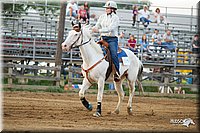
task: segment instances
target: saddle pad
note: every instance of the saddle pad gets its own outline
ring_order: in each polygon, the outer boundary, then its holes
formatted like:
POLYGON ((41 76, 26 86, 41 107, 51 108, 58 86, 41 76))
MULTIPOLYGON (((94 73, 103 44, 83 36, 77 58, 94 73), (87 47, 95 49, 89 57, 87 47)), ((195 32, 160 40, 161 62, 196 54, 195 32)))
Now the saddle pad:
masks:
POLYGON ((118 51, 118 58, 119 62, 122 62, 124 66, 125 65, 130 65, 129 59, 127 55, 124 50, 120 49, 118 51))
POLYGON ((123 57, 127 57, 127 55, 124 51, 124 50, 121 49, 120 52, 116 53, 118 54, 118 59, 123 57))
POLYGON ((122 61, 123 65, 128 66, 130 65, 129 58, 127 57, 122 57, 122 61))

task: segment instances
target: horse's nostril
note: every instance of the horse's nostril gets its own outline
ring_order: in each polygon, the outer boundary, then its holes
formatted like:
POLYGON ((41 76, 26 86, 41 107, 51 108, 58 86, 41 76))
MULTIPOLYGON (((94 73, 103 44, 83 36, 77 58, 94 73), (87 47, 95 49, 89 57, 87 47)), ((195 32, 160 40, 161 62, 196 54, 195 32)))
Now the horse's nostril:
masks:
POLYGON ((66 47, 66 45, 63 46, 66 47))

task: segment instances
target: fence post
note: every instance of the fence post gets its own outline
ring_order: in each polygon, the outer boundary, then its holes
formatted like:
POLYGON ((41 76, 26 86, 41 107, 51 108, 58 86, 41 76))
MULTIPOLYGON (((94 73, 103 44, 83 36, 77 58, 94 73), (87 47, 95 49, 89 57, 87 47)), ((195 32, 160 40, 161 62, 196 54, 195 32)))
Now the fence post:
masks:
POLYGON ((191 11, 190 24, 190 32, 192 32, 192 26, 193 22, 192 24, 193 14, 193 7, 192 5, 191 11))
POLYGON ((68 81, 68 86, 72 86, 72 82, 73 80, 72 77, 73 79, 72 75, 71 69, 72 71, 72 65, 69 66, 68 81))
MULTIPOLYGON (((8 80, 8 84, 11 85, 12 85, 13 81, 12 79, 13 71, 13 67, 12 66, 8 68, 8 76, 9 74, 8 80)), ((11 64, 13 63, 8 63, 11 64)))
POLYGON ((60 78, 61 72, 61 67, 62 66, 58 65, 56 67, 57 71, 56 69, 56 86, 60 86, 60 82, 61 76, 60 78))
POLYGON ((73 79, 72 74, 72 70, 71 72, 72 68, 72 59, 73 57, 72 56, 73 52, 71 48, 70 55, 70 63, 69 68, 68 81, 68 86, 72 86, 72 82, 73 80, 72 77, 73 79))
POLYGON ((177 62, 177 51, 178 53, 177 48, 175 48, 175 52, 174 55, 175 53, 174 64, 174 68, 176 68, 177 62))
POLYGON ((33 61, 35 61, 36 48, 36 43, 35 45, 36 38, 34 36, 33 49, 33 61))

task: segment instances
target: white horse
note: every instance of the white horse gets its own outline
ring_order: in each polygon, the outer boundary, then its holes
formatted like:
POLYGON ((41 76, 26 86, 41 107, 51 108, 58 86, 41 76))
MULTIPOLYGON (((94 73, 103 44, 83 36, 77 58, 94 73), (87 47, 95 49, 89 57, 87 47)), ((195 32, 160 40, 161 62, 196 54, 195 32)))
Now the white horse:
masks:
MULTIPOLYGON (((97 109, 95 113, 93 115, 98 117, 101 116, 101 104, 103 96, 106 73, 109 63, 106 61, 101 48, 93 39, 90 32, 89 27, 83 27, 82 29, 80 23, 78 27, 77 25, 73 30, 69 31, 68 37, 66 39, 62 44, 62 49, 68 51, 72 48, 75 47, 79 47, 83 61, 82 68, 82 73, 84 77, 82 85, 79 92, 79 96, 82 103, 87 109, 91 111, 92 109, 92 105, 86 100, 85 95, 85 91, 92 85, 91 82, 95 82, 98 84, 97 105, 97 109)), ((116 91, 117 91, 119 100, 116 109, 111 113, 115 113, 117 114, 119 113, 121 104, 124 98, 124 93, 123 89, 122 84, 125 78, 127 78, 129 86, 129 98, 127 106, 127 110, 128 114, 132 115, 132 99, 134 95, 135 89, 135 83, 136 81, 141 75, 143 67, 142 63, 140 61, 133 52, 127 49, 123 49, 127 55, 130 63, 130 65, 124 65, 120 62, 120 79, 122 79, 118 82, 114 81, 113 76, 114 72, 113 71, 107 81, 109 81, 114 82, 115 87, 116 91)))

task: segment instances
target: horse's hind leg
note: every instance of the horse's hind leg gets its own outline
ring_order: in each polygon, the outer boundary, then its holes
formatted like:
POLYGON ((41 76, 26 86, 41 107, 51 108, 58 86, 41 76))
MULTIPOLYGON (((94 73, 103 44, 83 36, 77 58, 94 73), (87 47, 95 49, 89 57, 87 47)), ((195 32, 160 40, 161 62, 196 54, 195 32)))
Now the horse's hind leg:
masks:
POLYGON ((92 109, 92 104, 91 104, 86 100, 85 96, 85 92, 91 85, 86 78, 84 78, 83 83, 80 89, 79 94, 80 99, 82 103, 87 109, 91 111, 92 109))
POLYGON ((119 114, 121 104, 124 98, 124 93, 122 85, 122 80, 118 81, 120 82, 114 82, 115 88, 116 92, 117 90, 118 96, 118 103, 116 108, 114 112, 114 113, 119 114))
POLYGON ((136 81, 138 85, 139 94, 139 96, 141 91, 142 95, 143 97, 144 95, 144 90, 142 85, 140 81, 137 79, 136 81))
POLYGON ((132 81, 128 80, 129 88, 129 98, 127 106, 127 111, 129 115, 132 115, 132 99, 134 95, 135 89, 135 81, 132 81))

